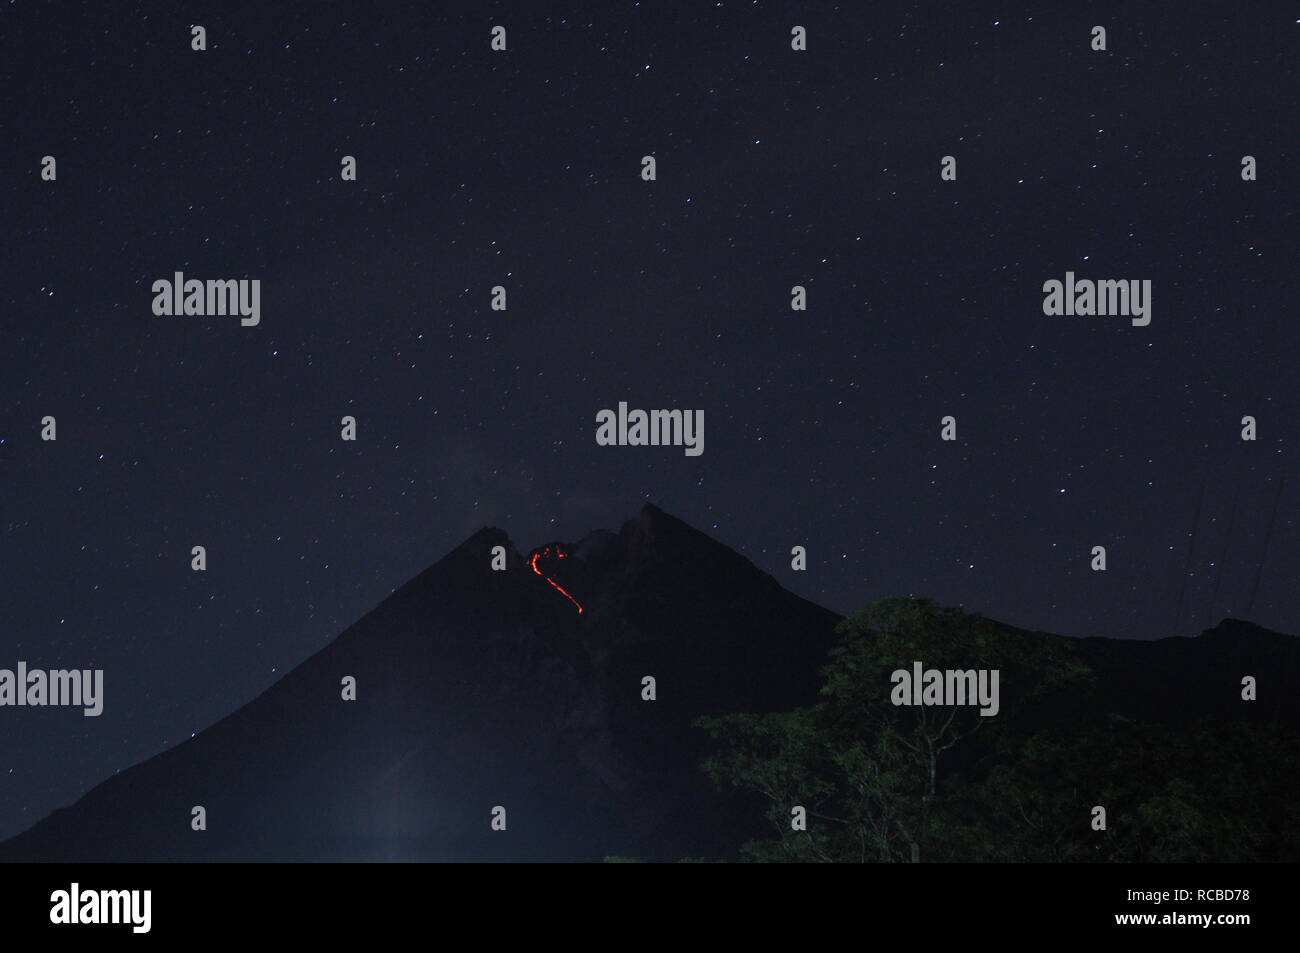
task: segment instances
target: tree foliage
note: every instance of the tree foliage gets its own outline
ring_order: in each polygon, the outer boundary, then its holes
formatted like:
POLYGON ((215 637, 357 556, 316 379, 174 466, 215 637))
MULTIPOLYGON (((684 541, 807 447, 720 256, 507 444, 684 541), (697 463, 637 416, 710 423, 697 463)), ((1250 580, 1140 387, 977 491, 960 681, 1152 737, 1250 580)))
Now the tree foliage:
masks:
POLYGON ((1297 858, 1295 806, 1281 795, 1298 760, 1295 738, 1266 726, 1233 724, 1173 730, 1087 710, 1093 678, 1064 639, 1007 629, 979 616, 921 599, 893 598, 875 602, 841 623, 818 702, 791 712, 700 718, 716 746, 703 768, 715 782, 762 795, 775 836, 745 845, 745 856, 754 860, 831 862, 990 861, 1177 861, 1297 858), (999 669, 1002 708, 996 717, 982 717, 977 706, 894 706, 890 700, 890 673, 910 670, 915 660, 935 669, 999 669), (1107 810, 1107 829, 1093 830, 1091 810, 1098 804, 1107 810), (792 828, 792 810, 806 810, 806 830, 792 828))

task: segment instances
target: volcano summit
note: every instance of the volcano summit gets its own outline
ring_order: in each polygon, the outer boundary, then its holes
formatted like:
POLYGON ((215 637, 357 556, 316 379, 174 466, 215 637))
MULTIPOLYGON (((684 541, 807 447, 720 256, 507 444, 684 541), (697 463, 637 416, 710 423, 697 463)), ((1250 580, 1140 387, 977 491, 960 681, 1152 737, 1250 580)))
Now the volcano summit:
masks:
MULTIPOLYGON (((835 629, 842 617, 790 593, 743 557, 650 504, 617 532, 595 531, 575 543, 552 542, 523 556, 501 529, 482 528, 258 697, 197 736, 101 783, 77 802, 0 845, 0 861, 339 860, 599 860, 611 854, 653 860, 737 857, 742 843, 771 835, 762 799, 734 789, 717 791, 700 765, 712 748, 699 716, 788 711, 818 702, 829 648, 852 660, 835 629)), ((901 717, 925 719, 928 705, 982 702, 990 732, 1119 724, 1168 725, 1177 744, 1192 744, 1192 721, 1249 720, 1258 727, 1300 725, 1300 699, 1281 689, 1244 701, 1241 676, 1263 675, 1276 687, 1300 681, 1296 639, 1229 619, 1198 637, 1157 640, 1069 639, 983 620, 977 631, 993 661, 995 643, 1067 647, 1095 683, 1088 696, 1051 692, 1032 705, 1020 707, 1044 671, 1033 664, 991 670, 988 687, 961 656, 978 647, 961 628, 943 650, 946 628, 923 632, 915 653, 886 661, 913 665, 913 683, 892 697, 901 717), (942 694, 917 658, 937 664, 945 651, 957 663, 942 694)), ((861 670, 845 697, 889 701, 888 671, 861 670)), ((1282 827, 1267 791, 1257 814, 1282 827)), ((898 634, 868 629, 864 637, 889 647, 898 634)), ((862 733, 856 720, 843 740, 856 750, 862 733)), ((805 749, 836 740, 800 737, 805 749)))
POLYGON ((0 846, 0 860, 359 860, 592 859, 614 854, 660 859, 729 854, 761 828, 762 818, 717 794, 699 769, 706 741, 691 723, 698 715, 779 709, 811 701, 818 686, 817 672, 839 616, 789 593, 749 561, 650 504, 617 533, 596 531, 575 544, 553 543, 524 558, 501 529, 484 528, 407 584, 259 697, 190 740, 105 781, 77 802, 0 846), (642 678, 657 679, 658 699, 642 701, 642 678), (205 808, 206 830, 191 829, 193 807, 205 808), (492 830, 492 810, 506 808, 506 830, 492 830), (506 550, 507 570, 492 571, 492 551, 506 550), (799 633, 800 652, 790 653, 791 633, 799 633))

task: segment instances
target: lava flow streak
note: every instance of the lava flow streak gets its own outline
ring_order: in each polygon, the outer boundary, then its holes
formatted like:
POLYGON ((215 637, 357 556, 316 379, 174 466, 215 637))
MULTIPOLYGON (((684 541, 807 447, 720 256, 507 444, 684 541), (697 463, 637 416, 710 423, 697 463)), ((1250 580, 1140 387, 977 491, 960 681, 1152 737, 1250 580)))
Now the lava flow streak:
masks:
MULTIPOLYGON (((548 545, 541 550, 533 554, 530 561, 533 571, 544 578, 548 583, 560 592, 577 607, 579 614, 583 611, 582 606, 564 589, 543 573, 538 567, 537 562, 539 558, 550 554, 552 548, 548 545)), ((563 558, 567 555, 561 551, 557 547, 555 551, 556 558, 563 558)))

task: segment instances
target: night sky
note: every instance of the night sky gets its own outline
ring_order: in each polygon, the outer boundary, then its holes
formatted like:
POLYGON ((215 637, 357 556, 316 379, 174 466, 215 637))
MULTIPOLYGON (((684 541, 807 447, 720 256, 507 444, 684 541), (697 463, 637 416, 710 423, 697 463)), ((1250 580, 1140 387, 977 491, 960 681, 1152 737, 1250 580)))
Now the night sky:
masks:
POLYGON ((1031 629, 1141 639, 1194 634, 1229 615, 1298 633, 1296 281, 1297 9, 1293 3, 1178 5, 1167 15, 973 3, 338 3, 39 4, 12 0, 0 7, 0 209, 5 223, 0 383, 0 668, 104 668, 104 712, 0 707, 0 837, 17 832, 115 772, 178 743, 248 701, 484 524, 503 527, 521 550, 620 526, 648 499, 742 553, 796 593, 844 613, 888 594, 919 594, 1031 629), (152 283, 180 271, 188 278, 261 280, 261 324, 243 328, 238 316, 154 315, 152 283), (595 414, 622 401, 634 408, 703 409, 705 448, 597 446, 595 414), (1044 316, 1042 284, 1076 277, 1152 281, 1151 325, 1135 328, 1125 316, 1044 316), (793 545, 807 546, 808 571, 790 570, 793 545), (191 571, 191 546, 207 547, 207 572, 191 571), (206 27, 208 50, 191 50, 191 23, 206 27), (1107 547, 1107 572, 1089 569, 1093 545, 1107 547), (507 52, 490 50, 493 25, 506 26, 507 52), (807 52, 791 50, 792 26, 807 27, 807 52), (1257 157, 1258 181, 1241 180, 1243 155, 1257 157), (357 181, 341 181, 342 156, 357 157, 357 181), (940 181, 942 156, 956 157, 957 181, 940 181), (1092 26, 1107 28, 1107 51, 1090 50, 1092 26), (1257 417, 1258 440, 1241 440, 1242 416, 1257 417), (807 287, 807 311, 791 310, 792 286, 807 287), (340 439, 342 416, 356 416, 357 441, 340 439), (942 416, 956 417, 957 441, 940 440, 942 416), (490 309, 492 286, 507 288, 507 311, 490 309), (656 157, 657 181, 641 180, 643 155, 656 157), (40 439, 45 415, 57 418, 57 441, 40 439), (56 157, 57 180, 41 179, 44 155, 56 157))

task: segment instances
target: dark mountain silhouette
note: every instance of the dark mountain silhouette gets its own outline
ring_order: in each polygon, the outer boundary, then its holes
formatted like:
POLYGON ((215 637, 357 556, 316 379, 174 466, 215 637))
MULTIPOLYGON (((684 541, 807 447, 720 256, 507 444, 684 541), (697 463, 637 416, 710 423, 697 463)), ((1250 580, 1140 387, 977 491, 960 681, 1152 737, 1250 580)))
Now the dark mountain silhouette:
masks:
POLYGON ((1227 719, 1300 725, 1300 697, 1289 688, 1300 683, 1300 640, 1242 620, 1227 618, 1198 636, 1140 640, 1093 637, 1077 639, 997 623, 1006 632, 1028 634, 1069 644, 1075 656, 1092 671, 1089 694, 1065 696, 1044 707, 1041 722, 1095 721, 1107 713, 1158 725, 1181 727, 1203 719, 1227 719), (1241 698, 1243 676, 1254 676, 1260 686, 1257 699, 1245 705, 1241 698))
POLYGON ((1075 647, 1079 656, 1093 671, 1099 691, 1108 702, 1110 710, 1138 720, 1176 726, 1201 718, 1226 718, 1300 725, 1300 697, 1293 688, 1300 684, 1300 640, 1245 621, 1228 618, 1198 636, 1136 641, 1090 638, 1079 640, 1075 647), (1242 677, 1252 675, 1260 685, 1257 699, 1244 706, 1241 699, 1242 677))
MULTIPOLYGON (((256 699, 193 739, 107 780, 77 801, 0 846, 0 860, 79 861, 178 860, 597 860, 609 854, 659 859, 733 857, 743 841, 766 832, 766 822, 740 794, 717 792, 699 768, 709 741, 691 722, 699 715, 785 710, 814 701, 839 615, 795 596, 738 554, 650 504, 618 533, 596 531, 575 544, 557 543, 520 555, 501 529, 483 528, 256 699), (206 809, 207 831, 190 829, 195 804, 206 809), (655 677, 657 700, 642 700, 642 677, 655 677), (356 678, 356 701, 341 699, 343 677, 356 678), (490 828, 494 807, 506 808, 506 831, 490 828), (507 570, 492 571, 494 547, 504 547, 507 570)), ((1099 639, 1069 640, 1097 675, 1098 690, 1083 713, 1072 698, 1059 699, 1048 718, 1093 717, 1096 706, 1151 721, 1240 714, 1237 686, 1243 673, 1261 678, 1257 716, 1296 721, 1298 700, 1281 686, 1298 684, 1297 640, 1231 619, 1199 637, 1140 642, 1099 639)))
POLYGON ((612 854, 666 859, 731 853, 761 822, 716 793, 699 770, 705 739, 689 725, 698 714, 788 708, 816 695, 817 672, 839 616, 791 594, 747 560, 650 504, 618 533, 595 532, 538 566, 583 605, 582 613, 529 564, 500 529, 483 528, 256 699, 198 736, 104 782, 78 801, 0 846, 0 860, 423 859, 597 859, 612 854), (207 831, 191 830, 191 808, 206 808, 207 831), (356 702, 341 700, 341 680, 356 677, 356 702), (655 677, 657 700, 642 701, 642 677, 655 677), (492 809, 506 808, 506 831, 490 829, 492 809), (508 569, 490 569, 495 546, 505 547, 508 569))

